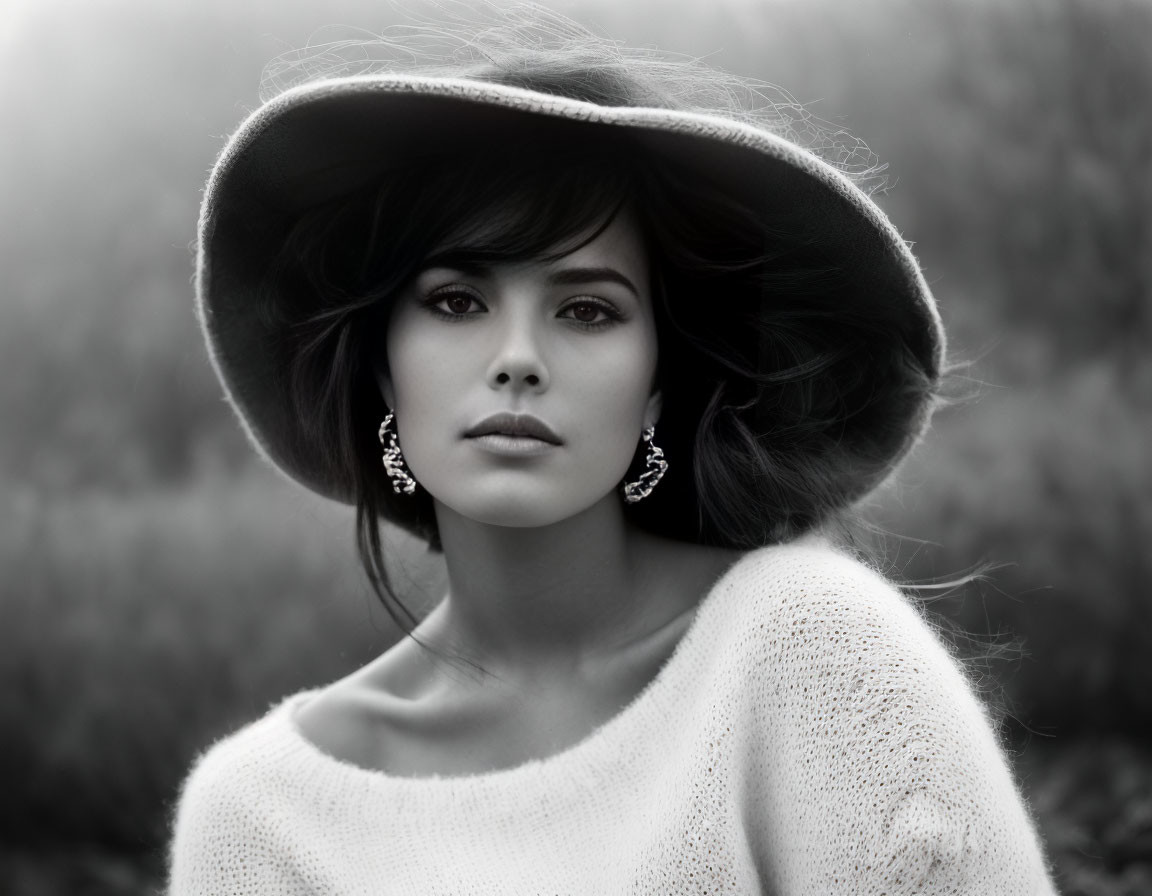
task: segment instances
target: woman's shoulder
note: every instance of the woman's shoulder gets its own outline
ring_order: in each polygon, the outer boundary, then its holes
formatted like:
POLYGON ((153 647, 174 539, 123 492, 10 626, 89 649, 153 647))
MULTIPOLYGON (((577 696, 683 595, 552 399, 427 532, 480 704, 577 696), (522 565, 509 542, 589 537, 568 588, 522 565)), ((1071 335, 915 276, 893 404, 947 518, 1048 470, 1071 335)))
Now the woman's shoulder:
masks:
POLYGON ((827 544, 811 542, 762 551, 745 559, 740 586, 751 607, 744 619, 753 658, 745 686, 770 755, 764 762, 777 791, 800 795, 779 809, 789 814, 790 828, 831 844, 848 844, 873 861, 877 893, 897 877, 923 882, 917 892, 1025 892, 1022 883, 1046 880, 1034 831, 1001 748, 996 728, 963 668, 931 622, 911 598, 869 565, 827 544), (981 886, 982 873, 1010 883, 998 887, 981 886))
POLYGON ((302 691, 277 702, 262 716, 212 743, 197 756, 182 786, 179 809, 181 815, 196 814, 213 806, 212 812, 218 812, 223 803, 240 807, 253 804, 252 793, 268 794, 275 791, 267 786, 277 777, 292 773, 285 768, 289 759, 297 754, 291 714, 293 708, 314 692, 302 691))
POLYGON ((766 715, 786 722, 793 729, 847 746, 863 737, 874 749, 889 750, 898 741, 920 738, 947 753, 963 743, 968 756, 981 756, 994 764, 999 761, 993 725, 973 683, 934 623, 908 595, 866 563, 827 543, 812 540, 747 557, 744 587, 752 605, 742 620, 755 672, 754 684, 766 715))
POLYGON ((896 670, 915 675, 925 666, 952 668, 951 653, 930 620, 912 598, 874 568, 823 538, 813 536, 790 543, 752 551, 733 567, 724 583, 730 599, 725 602, 729 626, 754 633, 752 640, 759 655, 767 654, 775 664, 785 661, 796 667, 833 666, 846 673, 855 668, 896 670))
POLYGON ((789 543, 762 548, 745 554, 731 569, 726 579, 727 589, 739 592, 741 604, 775 618, 785 618, 799 615, 819 624, 835 619, 876 614, 901 614, 914 608, 911 600, 891 581, 870 565, 825 538, 813 535, 789 543))
POLYGON ((301 750, 292 741, 291 709, 311 691, 294 695, 273 706, 264 716, 213 743, 197 757, 183 783, 173 817, 169 856, 169 893, 298 892, 293 883, 291 837, 299 824, 300 814, 293 795, 309 777, 300 767, 301 750))

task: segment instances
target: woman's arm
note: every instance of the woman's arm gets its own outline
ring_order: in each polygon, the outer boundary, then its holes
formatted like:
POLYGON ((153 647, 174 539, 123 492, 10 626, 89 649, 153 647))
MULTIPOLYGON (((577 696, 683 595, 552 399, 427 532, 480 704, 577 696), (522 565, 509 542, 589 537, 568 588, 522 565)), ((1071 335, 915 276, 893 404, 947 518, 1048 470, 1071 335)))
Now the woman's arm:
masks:
POLYGON ((822 551, 811 555, 815 571, 772 603, 769 642, 772 681, 770 698, 761 701, 768 770, 763 798, 774 800, 784 819, 768 845, 786 892, 1011 894, 1055 893, 1036 830, 987 714, 961 668, 910 601, 880 577, 850 558, 822 551))

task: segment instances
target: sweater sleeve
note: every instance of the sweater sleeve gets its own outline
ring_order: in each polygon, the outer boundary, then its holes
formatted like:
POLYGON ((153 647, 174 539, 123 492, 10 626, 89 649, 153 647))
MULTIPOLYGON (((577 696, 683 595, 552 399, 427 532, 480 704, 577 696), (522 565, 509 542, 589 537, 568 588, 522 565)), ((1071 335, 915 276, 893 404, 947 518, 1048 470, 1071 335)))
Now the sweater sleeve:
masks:
POLYGON ((766 757, 762 797, 781 818, 768 830, 766 846, 778 871, 781 893, 984 894, 1035 896, 1055 893, 1038 836, 985 709, 958 664, 910 601, 882 578, 850 558, 821 552, 805 579, 778 590, 762 626, 770 653, 768 698, 759 702, 766 757))
POLYGON ((288 852, 277 844, 275 807, 269 805, 269 789, 262 786, 259 772, 246 767, 242 732, 217 744, 200 758, 185 781, 176 812, 169 859, 168 896, 300 896, 312 892, 294 871, 288 852))

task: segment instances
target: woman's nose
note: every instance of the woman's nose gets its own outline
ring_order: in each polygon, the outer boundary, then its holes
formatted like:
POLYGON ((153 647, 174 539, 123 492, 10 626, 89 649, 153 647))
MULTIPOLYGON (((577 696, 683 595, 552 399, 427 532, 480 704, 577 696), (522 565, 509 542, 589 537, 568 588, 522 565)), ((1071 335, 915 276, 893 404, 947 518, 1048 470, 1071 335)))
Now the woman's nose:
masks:
POLYGON ((501 338, 488 370, 488 383, 492 389, 501 389, 544 391, 549 385, 548 368, 542 352, 539 337, 530 321, 524 320, 509 320, 508 325, 501 334, 501 338))

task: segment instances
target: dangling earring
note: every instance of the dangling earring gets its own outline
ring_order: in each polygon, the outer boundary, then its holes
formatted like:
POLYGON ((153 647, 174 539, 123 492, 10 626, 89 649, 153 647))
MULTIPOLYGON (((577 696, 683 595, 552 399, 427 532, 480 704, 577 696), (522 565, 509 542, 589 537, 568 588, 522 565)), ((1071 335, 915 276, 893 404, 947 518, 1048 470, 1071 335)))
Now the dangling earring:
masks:
POLYGON ((380 425, 378 436, 380 442, 383 447, 383 465, 390 480, 395 493, 411 495, 415 492, 416 482, 406 469, 399 444, 396 430, 393 425, 394 413, 390 411, 380 425))
POLYGON ((624 483, 623 490, 626 503, 636 503, 649 495, 664 475, 668 467, 663 450, 654 444, 653 440, 654 432, 654 425, 644 430, 642 440, 647 443, 648 448, 645 463, 645 470, 636 481, 624 483))

